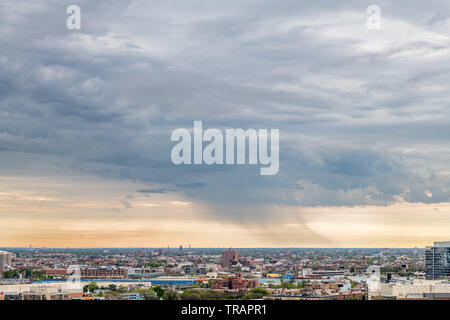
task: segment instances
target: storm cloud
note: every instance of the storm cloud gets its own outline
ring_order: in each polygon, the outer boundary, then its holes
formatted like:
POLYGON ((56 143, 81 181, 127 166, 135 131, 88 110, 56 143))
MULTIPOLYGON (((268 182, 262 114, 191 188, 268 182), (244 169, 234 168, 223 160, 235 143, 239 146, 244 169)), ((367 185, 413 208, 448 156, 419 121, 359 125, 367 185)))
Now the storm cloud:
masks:
MULTIPOLYGON (((277 218, 276 206, 329 206, 388 205, 399 201, 431 203, 448 202, 450 194, 450 95, 450 3, 439 1, 377 1, 382 17, 380 30, 369 30, 366 26, 368 3, 357 1, 190 1, 114 1, 108 2, 76 1, 81 8, 82 24, 81 30, 67 30, 65 23, 70 1, 45 0, 41 1, 3 0, 0 5, 0 169, 6 175, 10 170, 33 171, 48 166, 121 180, 139 181, 149 187, 134 192, 148 194, 178 192, 189 199, 207 204, 211 214, 227 219, 277 218), (192 128, 194 120, 202 120, 205 128, 280 129, 280 170, 276 176, 261 176, 255 166, 175 166, 170 162, 171 132, 178 128, 192 128)), ((124 206, 131 208, 134 199, 127 199, 124 206)))

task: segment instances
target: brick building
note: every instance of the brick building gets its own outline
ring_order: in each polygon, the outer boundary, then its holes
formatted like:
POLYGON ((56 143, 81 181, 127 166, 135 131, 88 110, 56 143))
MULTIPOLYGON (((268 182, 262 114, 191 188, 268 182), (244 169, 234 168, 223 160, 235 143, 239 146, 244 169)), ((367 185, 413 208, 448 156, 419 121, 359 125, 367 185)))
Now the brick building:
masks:
POLYGON ((229 267, 233 264, 238 262, 238 254, 237 250, 232 250, 234 249, 230 248, 229 249, 222 252, 222 267, 225 267, 223 268, 229 267))
POLYGON ((237 274, 233 277, 224 278, 218 279, 214 279, 211 284, 211 289, 215 289, 234 290, 244 291, 248 289, 252 289, 257 287, 258 285, 258 280, 256 279, 244 279, 242 275, 243 274, 237 274))

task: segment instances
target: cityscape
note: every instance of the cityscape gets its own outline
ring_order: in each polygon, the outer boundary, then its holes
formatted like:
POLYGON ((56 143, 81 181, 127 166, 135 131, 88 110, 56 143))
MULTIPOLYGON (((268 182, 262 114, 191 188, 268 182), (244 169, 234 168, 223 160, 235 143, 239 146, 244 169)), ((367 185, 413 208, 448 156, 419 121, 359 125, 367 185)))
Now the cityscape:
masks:
POLYGON ((281 319, 304 316, 308 305, 316 316, 328 310, 335 316, 407 317, 404 312, 429 303, 448 309, 450 286, 450 0, 383 0, 363 1, 259 0, 109 0, 0 0, 0 312, 10 308, 15 315, 28 310, 34 318, 41 313, 85 319, 96 307, 114 314, 123 309, 124 319, 163 312, 165 319, 239 319, 243 316, 281 319), (59 313, 49 304, 63 308, 59 313), (392 314, 384 305, 394 306, 392 314))
POLYGON ((437 242, 426 248, 391 249, 335 248, 323 249, 307 248, 186 248, 181 245, 177 248, 100 248, 96 249, 4 248, 0 253, 0 300, 450 300, 450 242, 437 242))

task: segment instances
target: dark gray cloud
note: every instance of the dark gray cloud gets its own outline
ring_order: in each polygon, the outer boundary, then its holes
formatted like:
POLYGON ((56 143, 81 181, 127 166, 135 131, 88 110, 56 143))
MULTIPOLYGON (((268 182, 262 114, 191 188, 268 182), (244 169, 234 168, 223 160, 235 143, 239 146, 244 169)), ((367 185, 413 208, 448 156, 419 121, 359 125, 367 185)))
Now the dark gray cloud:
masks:
POLYGON ((153 194, 151 193, 158 194, 163 194, 165 193, 174 191, 175 190, 167 189, 160 188, 158 189, 143 189, 135 191, 138 193, 153 194))
POLYGON ((207 184, 199 182, 193 182, 191 183, 186 183, 176 184, 177 187, 184 188, 203 188, 207 186, 207 184))
MULTIPOLYGON (((78 1, 82 11, 82 30, 65 29, 66 7, 72 2, 51 0, 43 1, 3 0, 0 8, 0 156, 13 164, 0 168, 5 173, 12 167, 33 171, 44 160, 62 168, 164 187, 137 190, 142 193, 180 192, 189 198, 209 205, 212 211, 226 218, 277 217, 268 207, 276 205, 384 205, 400 200, 429 203, 449 201, 450 186, 449 153, 450 149, 449 68, 450 3, 439 1, 378 1, 382 11, 382 30, 367 30, 365 9, 370 4, 357 1, 231 1, 226 2, 182 1, 122 1, 104 2, 78 1), (194 120, 202 120, 206 128, 280 128, 280 170, 277 176, 262 177, 256 167, 207 166, 177 167, 170 162, 171 131, 180 127, 192 128, 194 120)), ((131 198, 123 204, 131 207, 131 198)))

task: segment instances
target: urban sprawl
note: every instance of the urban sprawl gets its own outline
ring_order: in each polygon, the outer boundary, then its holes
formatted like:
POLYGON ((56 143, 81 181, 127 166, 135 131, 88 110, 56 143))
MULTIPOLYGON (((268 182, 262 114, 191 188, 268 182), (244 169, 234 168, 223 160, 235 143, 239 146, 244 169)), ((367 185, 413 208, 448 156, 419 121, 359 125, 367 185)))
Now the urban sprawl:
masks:
POLYGON ((331 249, 295 248, 277 249, 249 248, 231 249, 178 247, 154 249, 111 249, 3 248, 0 252, 0 300, 222 300, 226 299, 273 300, 403 300, 407 299, 422 300, 450 299, 450 242, 435 242, 433 246, 425 248, 391 249, 331 249))

